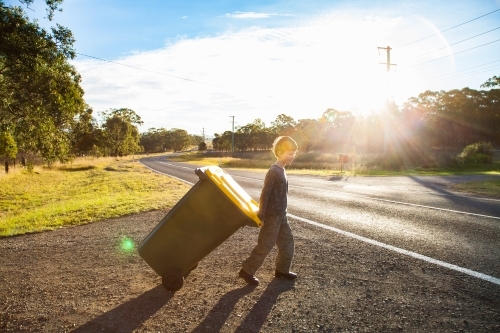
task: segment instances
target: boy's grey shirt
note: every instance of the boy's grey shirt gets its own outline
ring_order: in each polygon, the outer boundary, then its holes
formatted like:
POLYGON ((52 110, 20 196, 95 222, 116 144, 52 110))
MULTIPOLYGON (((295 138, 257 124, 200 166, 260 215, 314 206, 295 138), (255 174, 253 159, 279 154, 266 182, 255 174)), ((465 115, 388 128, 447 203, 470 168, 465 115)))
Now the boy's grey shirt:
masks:
POLYGON ((283 216, 286 215, 287 207, 287 202, 288 182, 285 169, 273 164, 268 171, 265 177, 264 184, 261 194, 259 204, 259 211, 258 215, 261 220, 265 221, 265 215, 279 215, 283 216))

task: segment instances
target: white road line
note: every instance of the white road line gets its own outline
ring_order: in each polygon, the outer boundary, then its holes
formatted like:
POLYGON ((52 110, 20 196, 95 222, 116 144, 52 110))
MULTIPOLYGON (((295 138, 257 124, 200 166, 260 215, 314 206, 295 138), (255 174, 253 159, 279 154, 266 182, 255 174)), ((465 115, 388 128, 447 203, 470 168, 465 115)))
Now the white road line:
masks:
MULTIPOLYGON (((385 199, 376 198, 369 196, 357 193, 348 192, 344 192, 344 194, 358 196, 372 200, 386 202, 410 206, 430 209, 444 211, 461 214, 473 216, 489 218, 496 219, 500 219, 500 217, 486 215, 467 212, 448 209, 430 206, 416 204, 396 201, 385 199)), ((312 190, 317 191, 319 190, 324 191, 333 191, 330 189, 321 189, 310 187, 293 185, 289 185, 290 187, 295 188, 299 188, 312 190)), ((262 180, 258 180, 242 176, 238 176, 234 176, 235 177, 262 182, 262 180)))
POLYGON ((232 175, 230 176, 234 177, 250 180, 257 182, 259 182, 263 184, 264 180, 263 179, 259 179, 242 176, 236 175, 232 175))
MULTIPOLYGON (((431 206, 395 201, 386 199, 382 199, 369 196, 357 193, 347 192, 343 192, 344 194, 349 195, 356 196, 377 201, 393 203, 397 204, 410 206, 430 209, 444 211, 461 214, 473 216, 489 218, 496 219, 500 219, 500 217, 473 213, 467 212, 448 209, 431 206)), ((306 189, 316 191, 320 190, 325 191, 333 191, 328 189, 321 189, 310 187, 303 186, 289 185, 291 187, 306 189)))
POLYGON ((190 182, 180 178, 174 176, 163 172, 161 172, 150 167, 146 165, 139 160, 139 162, 145 166, 147 168, 153 171, 153 172, 165 175, 180 181, 189 185, 194 185, 194 183, 190 182))
MULTIPOLYGON (((453 210, 449 209, 441 208, 430 206, 415 204, 396 201, 391 200, 368 197, 373 200, 385 202, 393 203, 410 206, 419 207, 437 210, 445 211, 455 213, 468 215, 496 219, 500 219, 500 217, 486 215, 453 210)), ((366 197, 366 196, 361 195, 361 196, 366 197)))
POLYGON ((158 163, 169 165, 174 167, 186 169, 191 170, 197 169, 196 168, 181 166, 165 162, 163 162, 159 161, 158 163))
POLYGON ((498 285, 500 285, 500 279, 495 277, 478 272, 448 263, 410 251, 403 249, 377 241, 329 226, 288 213, 287 215, 293 219, 332 231, 347 237, 353 238, 366 243, 377 246, 402 254, 434 264, 443 267, 463 273, 498 285))
MULTIPOLYGON (((436 193, 435 191, 423 190, 417 193, 423 193, 432 195, 436 196, 451 197, 455 197, 468 199, 472 199, 480 201, 493 201, 500 202, 500 199, 492 198, 479 197, 471 195, 464 195, 448 193, 436 193)), ((373 186, 356 183, 343 182, 342 185, 338 185, 336 186, 343 187, 351 185, 365 187, 370 190, 374 190, 379 188, 377 186, 373 186)), ((308 179, 308 182, 334 186, 339 183, 332 183, 332 181, 326 180, 308 179)), ((407 191, 398 189, 390 188, 389 190, 392 192, 408 193, 407 191)), ((289 176, 289 179, 294 178, 289 176)), ((307 186, 302 188, 308 188, 307 186)), ((294 186, 297 187, 302 187, 300 186, 294 186)), ((296 176, 294 177, 300 178, 296 176)))

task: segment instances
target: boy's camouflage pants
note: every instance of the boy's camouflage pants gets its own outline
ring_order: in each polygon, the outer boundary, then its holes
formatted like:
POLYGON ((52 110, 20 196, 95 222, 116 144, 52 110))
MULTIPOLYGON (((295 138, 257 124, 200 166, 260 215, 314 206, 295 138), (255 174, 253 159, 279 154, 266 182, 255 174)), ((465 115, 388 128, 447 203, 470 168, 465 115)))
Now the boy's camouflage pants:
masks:
POLYGON ((277 215, 268 215, 263 222, 263 225, 259 233, 258 242, 248 258, 243 262, 242 266, 243 270, 249 274, 254 275, 263 263, 265 259, 275 245, 278 247, 278 253, 276 259, 276 270, 283 273, 289 273, 294 253, 294 238, 286 216, 277 215))

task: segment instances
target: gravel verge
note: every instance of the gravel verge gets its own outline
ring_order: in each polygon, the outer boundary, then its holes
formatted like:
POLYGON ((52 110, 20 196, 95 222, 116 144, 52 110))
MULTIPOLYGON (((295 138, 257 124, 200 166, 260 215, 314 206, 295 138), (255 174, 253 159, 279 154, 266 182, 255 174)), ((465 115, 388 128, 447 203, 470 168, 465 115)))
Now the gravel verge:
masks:
POLYGON ((161 280, 138 255, 135 250, 128 252, 121 250, 121 243, 125 236, 139 244, 168 211, 147 212, 54 231, 0 239, 0 332, 500 332, 500 286, 369 245, 290 219, 296 241, 296 252, 293 269, 300 277, 295 281, 273 279, 275 251, 271 254, 257 274, 261 282, 257 287, 247 286, 237 275, 241 263, 256 243, 258 228, 242 228, 206 257, 187 278, 183 288, 174 294, 161 287, 161 280))

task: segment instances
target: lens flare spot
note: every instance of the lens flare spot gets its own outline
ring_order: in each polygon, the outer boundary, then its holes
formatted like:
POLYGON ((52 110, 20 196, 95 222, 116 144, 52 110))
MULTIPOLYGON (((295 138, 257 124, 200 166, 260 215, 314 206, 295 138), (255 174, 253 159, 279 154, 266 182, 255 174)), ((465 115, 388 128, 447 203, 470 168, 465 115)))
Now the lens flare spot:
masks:
POLYGON ((121 240, 121 246, 120 246, 122 251, 125 252, 130 252, 135 249, 135 245, 132 239, 126 237, 121 240))

